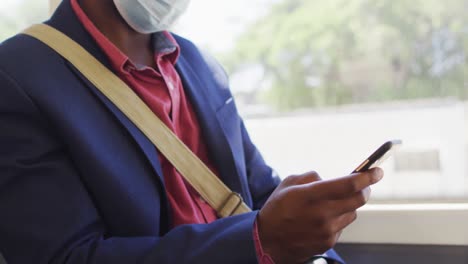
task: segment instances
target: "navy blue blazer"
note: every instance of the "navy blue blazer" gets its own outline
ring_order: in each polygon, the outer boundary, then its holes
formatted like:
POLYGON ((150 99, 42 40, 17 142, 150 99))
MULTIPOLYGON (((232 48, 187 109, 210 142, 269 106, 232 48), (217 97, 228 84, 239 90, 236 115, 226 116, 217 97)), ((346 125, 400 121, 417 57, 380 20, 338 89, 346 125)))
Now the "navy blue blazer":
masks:
MULTIPOLYGON (((49 48, 29 36, 17 35, 0 45, 0 249, 8 263, 95 263, 99 264, 154 263, 257 263, 252 231, 257 212, 222 219, 206 225, 185 225, 169 231, 170 213, 157 151, 150 141, 106 98, 70 64, 49 48)), ((241 194, 247 204, 255 210, 260 208, 280 181, 271 168, 265 164, 260 154, 250 140, 228 88, 228 81, 221 67, 212 60, 205 58, 191 42, 176 36, 182 51, 176 67, 182 79, 187 95, 193 104, 212 158, 224 182, 233 190, 241 194)), ((64 1, 47 23, 74 39, 110 69, 109 61, 78 21, 68 1, 64 1)))

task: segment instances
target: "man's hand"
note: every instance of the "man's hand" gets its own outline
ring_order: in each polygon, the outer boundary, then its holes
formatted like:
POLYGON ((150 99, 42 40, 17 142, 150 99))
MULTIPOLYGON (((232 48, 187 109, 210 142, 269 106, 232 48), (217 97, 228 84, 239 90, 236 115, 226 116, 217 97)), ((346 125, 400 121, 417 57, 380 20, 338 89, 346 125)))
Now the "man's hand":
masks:
POLYGON ((353 222, 357 217, 356 210, 366 204, 370 195, 370 186, 381 180, 383 176, 383 170, 376 168, 363 173, 353 174, 345 177, 329 180, 322 180, 317 173, 313 172, 298 176, 291 176, 285 179, 273 193, 259 214, 257 219, 260 237, 264 251, 272 257, 276 264, 284 264, 303 263, 314 255, 322 254, 335 245, 343 229, 353 222))

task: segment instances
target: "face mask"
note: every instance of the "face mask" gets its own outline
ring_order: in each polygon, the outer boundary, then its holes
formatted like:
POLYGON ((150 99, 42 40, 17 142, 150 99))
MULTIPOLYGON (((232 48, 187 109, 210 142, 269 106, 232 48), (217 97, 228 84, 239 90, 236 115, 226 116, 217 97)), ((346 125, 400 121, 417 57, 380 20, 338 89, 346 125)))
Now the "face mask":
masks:
POLYGON ((190 0, 113 0, 117 9, 129 26, 139 33, 147 34, 156 32, 166 30, 185 12, 189 4, 190 0))

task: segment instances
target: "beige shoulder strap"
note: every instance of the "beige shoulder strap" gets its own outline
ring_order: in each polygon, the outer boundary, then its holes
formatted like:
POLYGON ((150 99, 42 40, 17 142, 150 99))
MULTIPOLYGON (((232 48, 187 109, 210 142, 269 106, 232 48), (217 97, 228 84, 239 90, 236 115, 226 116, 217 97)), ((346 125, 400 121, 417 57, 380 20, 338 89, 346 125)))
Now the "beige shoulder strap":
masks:
POLYGON ((249 208, 242 200, 240 195, 233 192, 173 133, 125 83, 78 44, 74 41, 59 31, 47 25, 41 24, 26 29, 23 33, 31 36, 41 41, 53 49, 70 62, 130 119, 152 142, 160 151, 198 192, 217 212, 220 217, 224 217, 249 212, 249 208))

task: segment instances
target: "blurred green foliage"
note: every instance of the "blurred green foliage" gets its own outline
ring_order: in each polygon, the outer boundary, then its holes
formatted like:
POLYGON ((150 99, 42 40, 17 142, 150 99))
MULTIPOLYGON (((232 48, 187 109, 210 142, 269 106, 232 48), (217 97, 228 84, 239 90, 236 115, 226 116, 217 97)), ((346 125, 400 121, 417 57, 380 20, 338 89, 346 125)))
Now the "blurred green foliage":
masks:
POLYGON ((468 0, 281 0, 274 4, 269 14, 252 24, 247 31, 241 35, 234 49, 221 58, 231 75, 251 65, 261 66, 263 70, 262 85, 264 89, 258 89, 249 93, 248 97, 254 96, 256 103, 266 103, 280 110, 288 110, 306 107, 420 98, 456 96, 461 99, 468 99, 468 86, 466 78, 468 71, 468 0))

